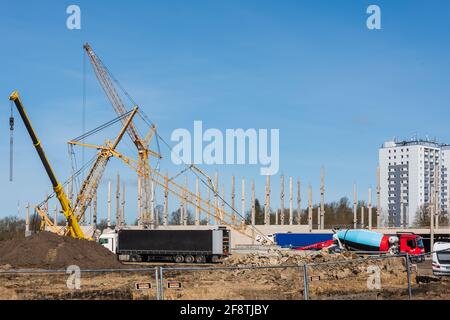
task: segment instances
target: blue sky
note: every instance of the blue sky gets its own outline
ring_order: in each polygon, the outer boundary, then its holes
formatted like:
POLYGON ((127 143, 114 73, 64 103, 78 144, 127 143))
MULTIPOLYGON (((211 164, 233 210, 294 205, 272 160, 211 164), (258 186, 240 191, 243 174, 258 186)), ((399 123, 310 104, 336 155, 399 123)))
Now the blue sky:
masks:
MULTIPOLYGON (((395 137, 428 136, 449 144, 450 58, 448 18, 449 1, 240 1, 50 1, 2 1, 0 13, 1 69, 0 94, 2 98, 0 144, 1 216, 16 214, 17 201, 39 203, 51 188, 20 119, 16 116, 15 147, 15 179, 11 184, 8 180, 9 131, 8 127, 9 107, 8 96, 15 89, 20 91, 26 108, 59 178, 63 180, 71 174, 66 142, 82 133, 83 42, 89 42, 114 74, 159 128, 160 133, 167 141, 175 128, 193 129, 193 120, 202 120, 205 128, 280 128, 280 173, 301 178, 304 186, 311 184, 317 197, 321 166, 325 166, 328 201, 352 195, 352 183, 356 181, 365 200, 368 186, 374 186, 379 145, 384 141, 395 137), (366 28, 366 7, 377 3, 382 9, 382 30, 371 31, 366 28), (66 7, 71 4, 80 5, 82 14, 82 30, 66 29, 66 7)), ((92 128, 115 117, 112 109, 102 92, 88 62, 87 67, 87 128, 92 128)), ((202 166, 209 173, 219 172, 228 190, 231 174, 256 181, 259 198, 263 198, 264 178, 259 176, 259 166, 202 166)), ((118 170, 127 183, 128 220, 135 218, 135 174, 114 159, 103 180, 113 179, 118 170)), ((101 216, 106 208, 104 183, 99 190, 101 216)), ((278 206, 278 175, 273 182, 273 205, 278 206)), ((131 151, 131 141, 126 141, 121 147, 124 152, 131 151)), ((105 137, 111 138, 120 128, 113 128, 105 137)))

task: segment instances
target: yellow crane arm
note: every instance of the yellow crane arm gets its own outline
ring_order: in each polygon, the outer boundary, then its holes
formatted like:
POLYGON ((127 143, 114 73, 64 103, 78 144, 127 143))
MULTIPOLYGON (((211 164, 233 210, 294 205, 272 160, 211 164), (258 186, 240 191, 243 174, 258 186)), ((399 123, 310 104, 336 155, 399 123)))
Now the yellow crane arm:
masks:
POLYGON ((123 137, 128 127, 131 123, 133 118, 138 111, 138 107, 135 107, 129 116, 117 137, 113 143, 96 147, 100 150, 97 157, 81 187, 76 199, 73 211, 78 221, 80 221, 96 193, 104 172, 109 161, 109 159, 113 156, 113 152, 123 137))
POLYGON ((67 197, 62 186, 57 179, 53 171, 41 145, 41 143, 34 130, 23 106, 17 91, 14 91, 9 98, 15 105, 21 117, 30 136, 43 165, 51 182, 56 195, 60 203, 63 212, 68 222, 68 226, 71 237, 87 239, 86 238, 80 227, 76 218, 71 209, 70 202, 67 197))

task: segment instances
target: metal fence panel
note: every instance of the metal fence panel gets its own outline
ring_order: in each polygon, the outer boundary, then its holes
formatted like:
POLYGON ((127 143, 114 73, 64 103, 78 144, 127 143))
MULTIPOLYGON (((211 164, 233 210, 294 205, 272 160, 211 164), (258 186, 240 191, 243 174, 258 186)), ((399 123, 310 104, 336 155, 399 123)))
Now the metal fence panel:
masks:
POLYGON ((304 299, 304 291, 303 266, 295 266, 293 267, 267 267, 253 268, 249 267, 229 268, 164 268, 162 271, 162 277, 163 299, 172 300, 213 300, 217 299, 221 300, 225 299, 236 300, 299 300, 304 299))
POLYGON ((5 273, 5 272, 0 273, 0 299, 21 300, 45 300, 49 299, 56 300, 144 300, 150 299, 153 300, 157 299, 157 294, 156 275, 155 270, 139 271, 126 271, 114 270, 116 271, 86 272, 74 272, 70 273, 60 272, 36 272, 18 271, 5 273))
POLYGON ((333 262, 308 265, 307 269, 308 273, 307 281, 308 293, 308 298, 314 300, 352 300, 409 299, 408 273, 406 260, 404 256, 387 256, 385 257, 348 260, 333 262))

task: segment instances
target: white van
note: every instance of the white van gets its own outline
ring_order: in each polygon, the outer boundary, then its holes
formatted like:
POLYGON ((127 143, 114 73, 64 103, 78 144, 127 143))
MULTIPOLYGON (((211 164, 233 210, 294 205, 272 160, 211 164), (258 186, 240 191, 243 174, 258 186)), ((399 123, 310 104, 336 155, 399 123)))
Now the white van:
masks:
POLYGON ((433 247, 432 262, 432 269, 434 275, 450 275, 450 243, 446 242, 436 242, 433 247))

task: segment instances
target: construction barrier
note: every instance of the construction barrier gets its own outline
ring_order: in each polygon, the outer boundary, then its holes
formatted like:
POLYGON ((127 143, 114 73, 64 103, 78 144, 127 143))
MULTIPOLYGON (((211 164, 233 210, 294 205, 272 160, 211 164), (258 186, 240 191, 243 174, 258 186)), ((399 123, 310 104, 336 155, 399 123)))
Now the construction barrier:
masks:
POLYGON ((65 270, 16 270, 0 271, 0 300, 6 300, 10 299, 17 300, 100 300, 157 300, 159 289, 157 288, 158 280, 157 269, 153 268, 121 270, 79 270, 75 265, 65 270))

